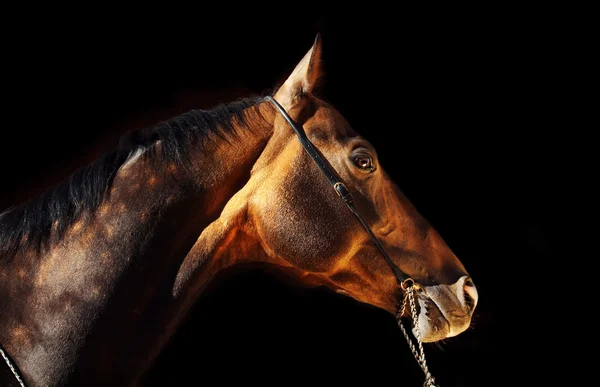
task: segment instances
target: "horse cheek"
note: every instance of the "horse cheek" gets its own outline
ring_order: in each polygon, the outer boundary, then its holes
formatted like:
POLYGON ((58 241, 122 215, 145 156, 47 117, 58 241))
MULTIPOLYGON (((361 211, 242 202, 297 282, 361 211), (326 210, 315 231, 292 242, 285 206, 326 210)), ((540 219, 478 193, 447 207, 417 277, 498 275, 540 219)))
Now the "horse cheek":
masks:
POLYGON ((267 248, 267 253, 272 256, 285 261, 295 267, 308 272, 322 273, 327 272, 336 264, 337 259, 342 253, 344 241, 348 240, 346 227, 340 227, 334 212, 328 212, 319 206, 293 206, 285 201, 280 201, 278 205, 273 205, 262 218, 262 224, 259 228, 260 237, 267 248))

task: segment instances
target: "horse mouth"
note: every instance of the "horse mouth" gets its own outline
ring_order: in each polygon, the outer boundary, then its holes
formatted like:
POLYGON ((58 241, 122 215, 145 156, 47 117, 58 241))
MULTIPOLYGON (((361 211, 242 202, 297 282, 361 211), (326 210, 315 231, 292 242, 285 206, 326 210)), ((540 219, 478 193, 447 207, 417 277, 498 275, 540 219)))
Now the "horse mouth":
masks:
MULTIPOLYGON (((418 321, 414 321, 414 315, 407 300, 408 319, 411 323, 411 328, 412 334, 423 342, 434 342, 442 340, 450 336, 451 328, 450 323, 444 315, 439 306, 431 299, 425 295, 414 294, 415 308, 415 313, 418 321)), ((404 323, 399 316, 398 321, 399 324, 404 323)), ((406 314, 403 318, 407 319, 406 314)))

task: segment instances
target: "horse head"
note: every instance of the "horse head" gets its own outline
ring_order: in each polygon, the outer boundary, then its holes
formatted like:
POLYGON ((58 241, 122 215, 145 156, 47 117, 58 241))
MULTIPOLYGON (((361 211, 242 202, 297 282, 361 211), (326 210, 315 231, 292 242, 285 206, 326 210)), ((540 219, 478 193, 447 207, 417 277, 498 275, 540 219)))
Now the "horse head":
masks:
POLYGON ((322 45, 318 36, 314 44, 273 96, 276 101, 302 129, 321 159, 351 193, 354 207, 375 235, 374 240, 340 198, 318 165, 302 145, 284 114, 275 113, 273 134, 253 166, 248 182, 228 201, 215 228, 201 236, 199 244, 205 246, 206 240, 228 235, 226 246, 236 245, 237 256, 251 256, 282 268, 302 284, 313 286, 323 285, 339 293, 397 314, 403 301, 403 287, 393 270, 395 266, 418 285, 419 329, 422 341, 432 342, 456 335, 468 329, 477 301, 477 290, 467 271, 439 234, 419 213, 385 171, 372 144, 347 122, 338 110, 314 94, 323 70, 321 59, 322 45), (377 245, 378 240, 393 262, 387 262, 377 245))

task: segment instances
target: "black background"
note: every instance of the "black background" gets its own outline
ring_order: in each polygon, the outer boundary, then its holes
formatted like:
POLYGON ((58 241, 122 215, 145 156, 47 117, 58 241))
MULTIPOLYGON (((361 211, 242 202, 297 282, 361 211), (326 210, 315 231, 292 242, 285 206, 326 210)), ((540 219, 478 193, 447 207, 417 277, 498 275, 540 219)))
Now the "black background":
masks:
MULTIPOLYGON (((562 131, 570 113, 565 107, 565 78, 560 73, 570 54, 571 16, 558 9, 526 8, 412 9, 359 8, 330 11, 304 5, 299 9, 264 11, 250 6, 230 16, 231 9, 189 8, 147 11, 51 9, 17 14, 4 35, 2 133, 0 210, 45 190, 112 147, 125 130, 153 124, 193 108, 206 108, 244 96, 264 93, 284 79, 310 47, 318 31, 323 36, 326 77, 321 95, 335 105, 356 129, 376 146, 383 166, 464 263, 479 289, 480 301, 472 328, 455 338, 425 348, 430 369, 442 386, 517 385, 526 378, 539 379, 539 374, 519 372, 531 369, 526 358, 541 349, 531 340, 543 335, 521 315, 527 294, 513 285, 521 284, 523 268, 537 266, 551 254, 555 236, 551 223, 552 198, 547 191, 555 177, 556 131, 562 131)), ((298 288, 262 271, 231 273, 202 296, 193 312, 147 376, 145 386, 206 385, 255 382, 272 385, 366 382, 370 385, 420 385, 423 377, 391 315, 324 290, 298 288)))

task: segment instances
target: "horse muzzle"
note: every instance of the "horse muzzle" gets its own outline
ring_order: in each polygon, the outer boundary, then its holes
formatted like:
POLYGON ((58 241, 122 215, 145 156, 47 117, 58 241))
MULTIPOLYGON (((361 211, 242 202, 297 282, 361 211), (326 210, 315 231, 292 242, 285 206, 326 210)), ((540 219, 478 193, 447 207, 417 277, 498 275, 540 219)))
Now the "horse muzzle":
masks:
POLYGON ((411 314, 413 322, 412 334, 418 334, 423 342, 433 342, 458 335, 468 329, 471 323, 471 319, 478 300, 478 295, 476 287, 470 277, 463 275, 455 284, 426 286, 415 284, 413 293, 415 302, 414 308, 407 307, 407 312, 411 314))

